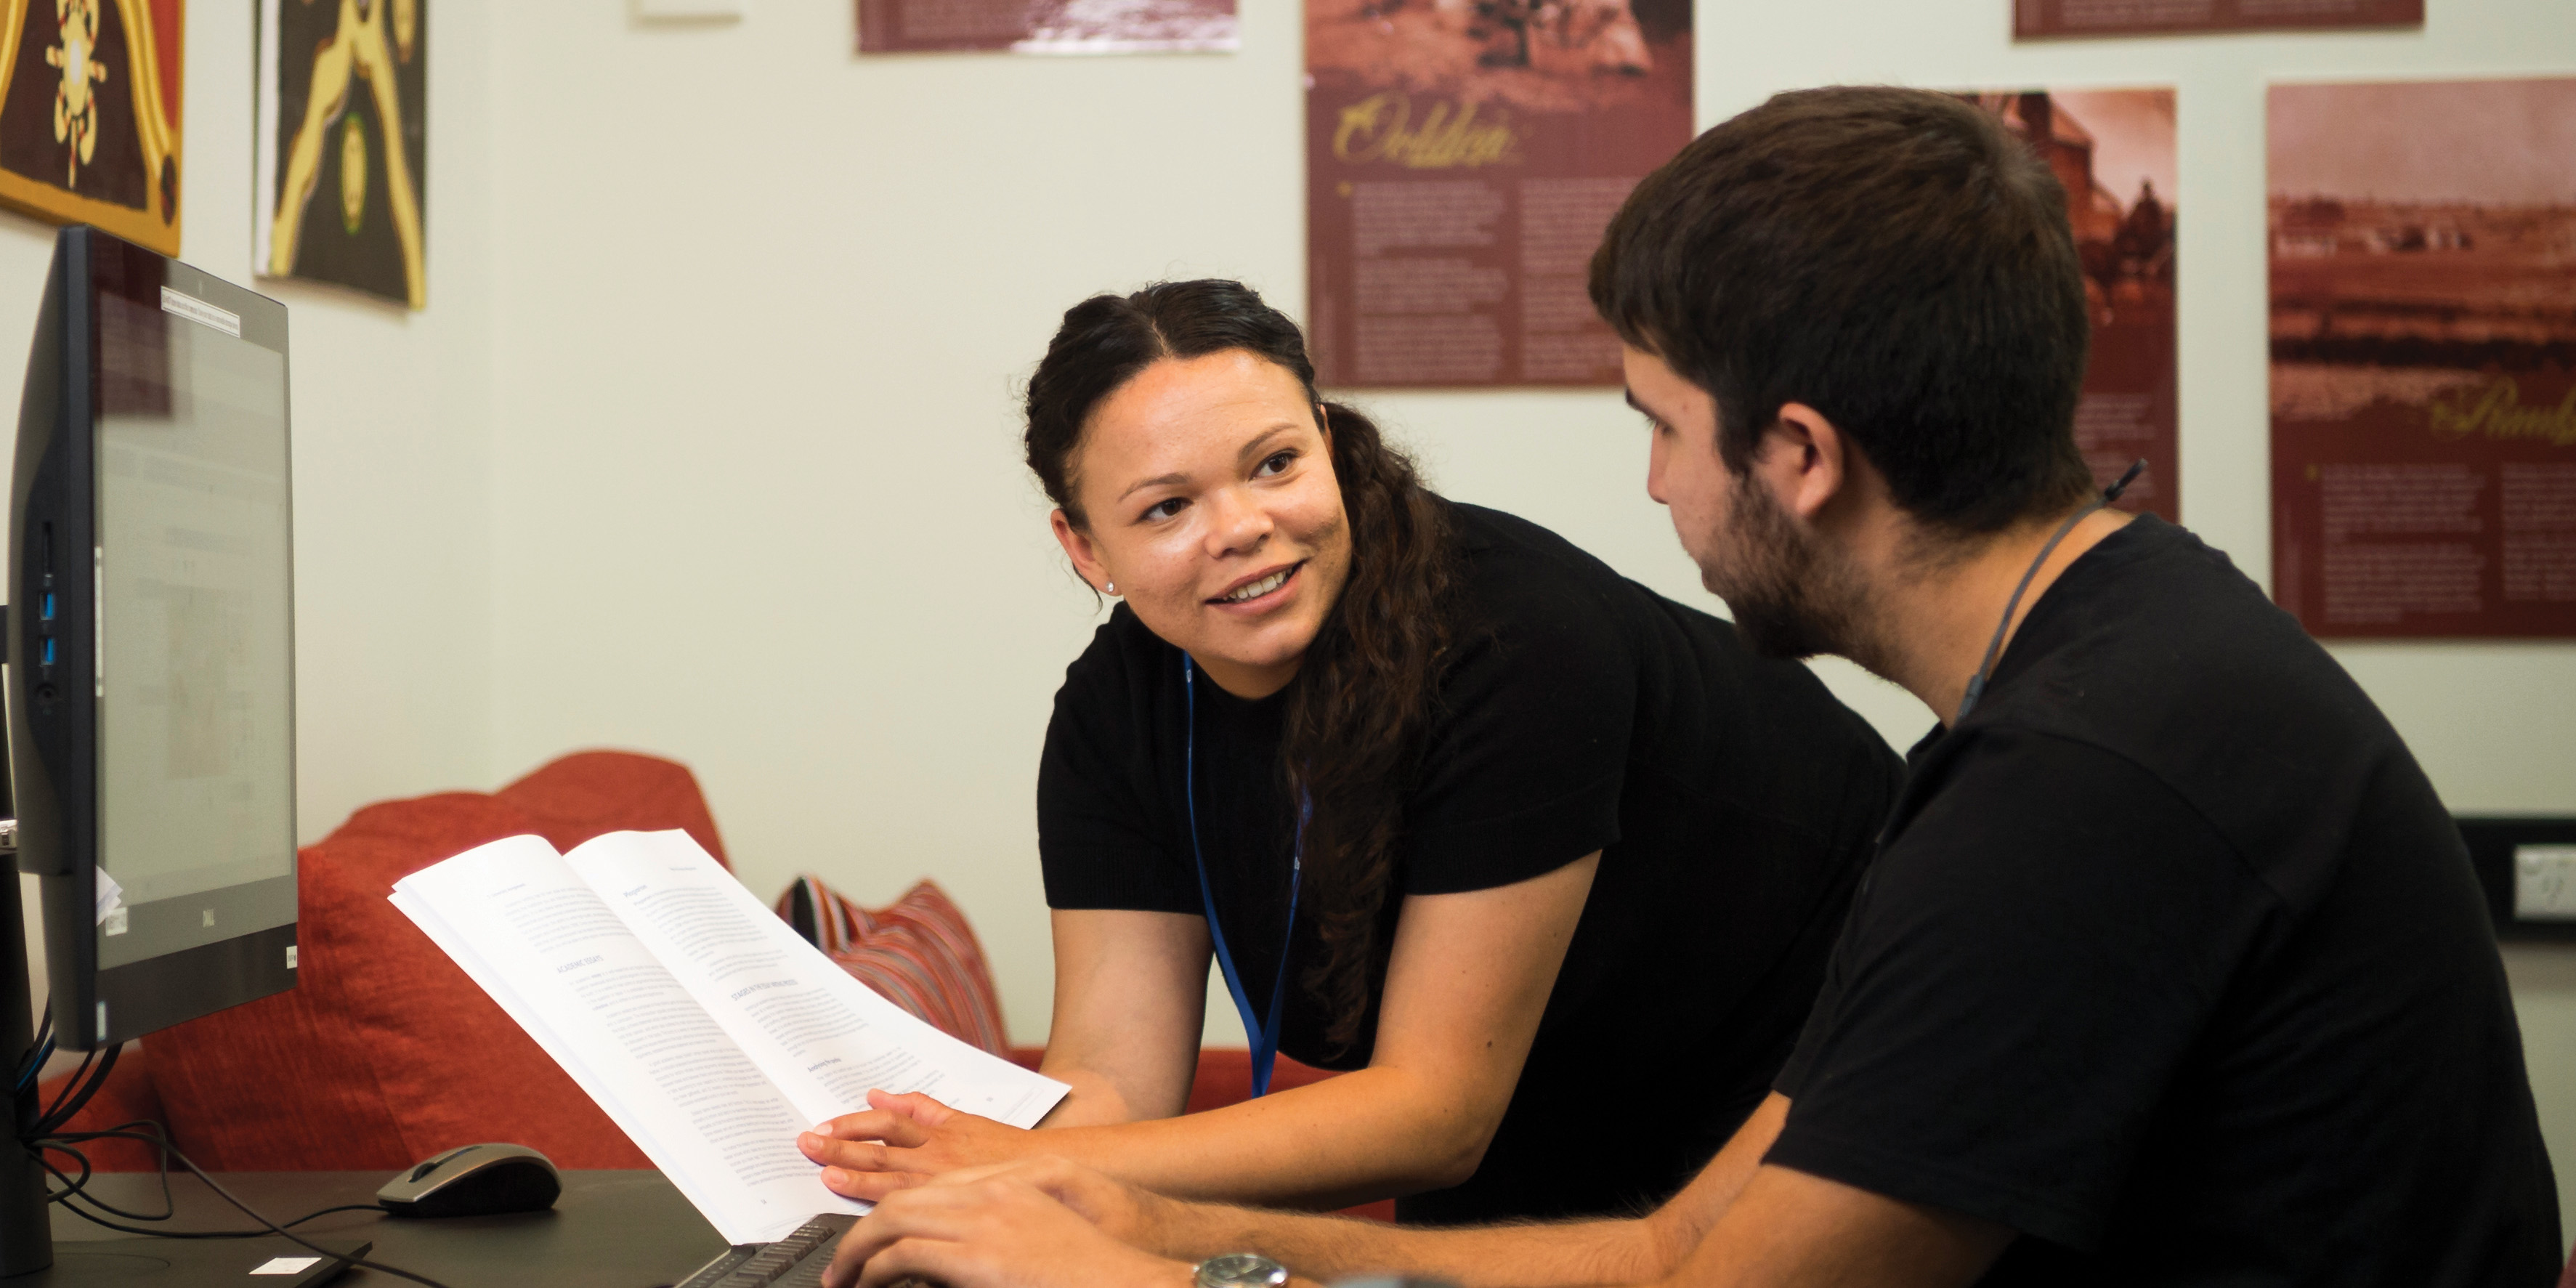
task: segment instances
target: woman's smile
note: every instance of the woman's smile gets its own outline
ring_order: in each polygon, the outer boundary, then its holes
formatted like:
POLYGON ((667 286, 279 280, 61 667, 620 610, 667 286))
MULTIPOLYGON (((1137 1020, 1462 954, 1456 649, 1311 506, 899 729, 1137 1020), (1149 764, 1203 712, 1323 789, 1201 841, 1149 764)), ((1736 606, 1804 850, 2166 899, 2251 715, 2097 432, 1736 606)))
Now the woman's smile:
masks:
POLYGON ((1239 580, 1222 593, 1209 599, 1208 604, 1233 612, 1251 614, 1266 612, 1279 606, 1291 589, 1297 574, 1306 564, 1301 560, 1296 563, 1253 574, 1239 580))

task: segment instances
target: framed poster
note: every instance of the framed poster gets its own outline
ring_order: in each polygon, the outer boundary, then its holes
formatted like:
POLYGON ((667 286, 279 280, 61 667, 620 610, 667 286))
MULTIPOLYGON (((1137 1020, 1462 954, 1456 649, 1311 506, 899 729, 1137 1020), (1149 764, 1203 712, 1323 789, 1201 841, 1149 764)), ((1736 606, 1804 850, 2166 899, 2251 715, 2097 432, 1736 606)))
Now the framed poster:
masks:
POLYGON ((2014 0, 2014 39, 2259 30, 2302 30, 2423 26, 2424 0, 2014 0))
POLYGON ((0 0, 0 204, 53 222, 89 224, 167 255, 179 255, 181 239, 183 0, 0 0))
POLYGON ((2576 637, 2576 78, 2470 82, 2274 86, 2269 103, 2270 404, 2275 597, 2315 634, 2336 637, 2576 637))
POLYGON ((1619 385, 1619 344, 1586 295, 1587 264, 1607 223, 1635 184, 1692 138, 1692 5, 1680 0, 1308 0, 1307 185, 1310 346, 1322 383, 1339 386, 1619 385))
POLYGON ((2040 152, 2065 188, 2092 318, 2092 356, 2076 416, 2076 438, 2099 483, 2106 486, 2142 457, 2149 466, 2124 492, 2118 505, 2179 522, 2177 333, 2175 308, 2176 122, 2174 92, 2171 88, 1989 92, 1964 95, 1998 117, 2040 152))
POLYGON ((1110 54, 1167 52, 1232 52, 1239 48, 1237 0, 858 0, 858 49, 861 54, 960 51, 1002 51, 1039 54, 1110 54))
POLYGON ((426 307, 426 0, 342 0, 337 5, 300 0, 260 0, 254 143, 256 156, 255 266, 260 275, 335 284, 420 309, 426 307))

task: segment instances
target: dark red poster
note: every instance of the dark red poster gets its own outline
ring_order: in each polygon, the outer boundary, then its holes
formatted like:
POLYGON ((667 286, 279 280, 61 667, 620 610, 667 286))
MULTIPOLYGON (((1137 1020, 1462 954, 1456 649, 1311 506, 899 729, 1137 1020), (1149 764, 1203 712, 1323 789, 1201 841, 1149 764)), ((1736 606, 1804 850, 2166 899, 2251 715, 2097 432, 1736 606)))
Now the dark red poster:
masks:
POLYGON ((2275 597, 2317 635, 2343 637, 2576 637, 2576 79, 2275 87, 2270 93, 2270 324, 2275 597))
POLYGON ((2257 30, 2297 30, 2423 26, 2424 0, 2016 0, 2014 7, 2014 39, 2257 30))
POLYGON ((2176 125, 2174 90, 2153 88, 1966 94, 2040 151, 2068 193, 2070 222, 2083 265, 2093 327, 2091 359, 2076 417, 2076 438, 2098 481, 2107 485, 2140 458, 2149 466, 2121 495, 2120 507, 2180 521, 2175 291, 2176 125))
POLYGON ((1311 0, 1307 9, 1309 334, 1321 382, 1337 386, 1619 385, 1618 342, 1589 305, 1585 271, 1604 226, 1638 180, 1679 150, 1691 137, 1692 34, 1690 0, 1311 0))

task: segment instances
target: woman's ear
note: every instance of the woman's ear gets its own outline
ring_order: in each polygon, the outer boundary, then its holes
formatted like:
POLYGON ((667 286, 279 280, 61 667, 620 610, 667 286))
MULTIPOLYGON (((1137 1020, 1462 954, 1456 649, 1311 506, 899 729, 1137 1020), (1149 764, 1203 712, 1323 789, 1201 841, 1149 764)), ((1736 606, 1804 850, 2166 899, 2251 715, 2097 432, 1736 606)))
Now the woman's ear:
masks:
POLYGON ((1058 508, 1050 513, 1051 530, 1073 564, 1078 575, 1096 590, 1106 590, 1113 580, 1100 559, 1094 541, 1087 532, 1073 521, 1064 509, 1058 508))

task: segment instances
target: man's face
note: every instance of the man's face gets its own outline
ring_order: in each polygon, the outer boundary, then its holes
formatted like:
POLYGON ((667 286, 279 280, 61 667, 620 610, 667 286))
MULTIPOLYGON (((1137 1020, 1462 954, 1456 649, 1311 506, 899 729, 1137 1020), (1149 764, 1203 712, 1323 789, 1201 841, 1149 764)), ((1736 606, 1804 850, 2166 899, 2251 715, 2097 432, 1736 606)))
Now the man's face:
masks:
POLYGON ((1740 475, 1729 470, 1716 448, 1717 418, 1712 395, 1671 370, 1659 356, 1622 346, 1629 403, 1648 416, 1653 436, 1648 483, 1649 496, 1668 507, 1681 544, 1699 567, 1703 586, 1726 602, 1749 645, 1766 657, 1795 658, 1850 651, 1850 577, 1842 574, 1815 537, 1781 506, 1761 477, 1760 455, 1775 446, 1767 439, 1757 450, 1756 468, 1740 475))

